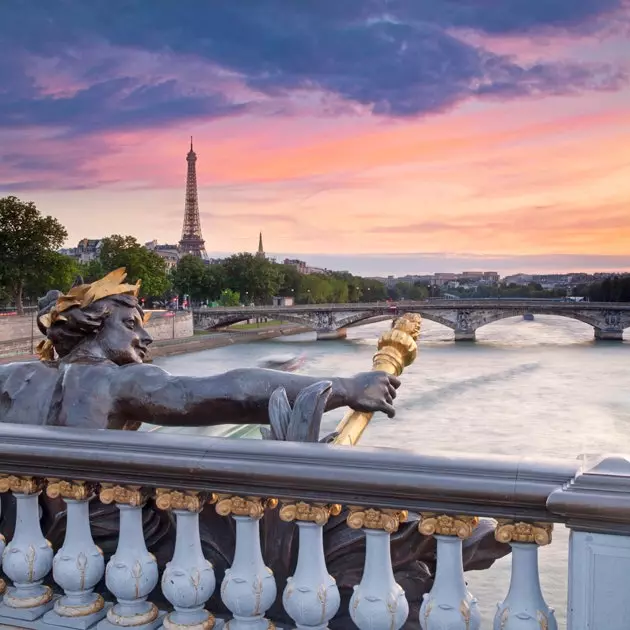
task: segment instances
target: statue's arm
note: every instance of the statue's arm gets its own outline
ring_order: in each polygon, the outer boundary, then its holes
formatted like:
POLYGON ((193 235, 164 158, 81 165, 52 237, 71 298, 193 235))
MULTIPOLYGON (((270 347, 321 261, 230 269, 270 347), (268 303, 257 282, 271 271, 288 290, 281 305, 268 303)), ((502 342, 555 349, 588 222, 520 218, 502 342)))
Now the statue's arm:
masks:
MULTIPOLYGON (((279 387, 285 387, 288 399, 292 404, 302 389, 322 379, 264 369, 236 369, 219 375, 204 377, 174 376, 156 366, 141 364, 116 369, 112 389, 113 404, 111 413, 129 420, 160 425, 185 426, 207 426, 223 424, 268 424, 268 402, 272 392, 279 387)), ((333 385, 326 409, 328 410, 347 405, 350 401, 351 379, 331 378, 333 385)))

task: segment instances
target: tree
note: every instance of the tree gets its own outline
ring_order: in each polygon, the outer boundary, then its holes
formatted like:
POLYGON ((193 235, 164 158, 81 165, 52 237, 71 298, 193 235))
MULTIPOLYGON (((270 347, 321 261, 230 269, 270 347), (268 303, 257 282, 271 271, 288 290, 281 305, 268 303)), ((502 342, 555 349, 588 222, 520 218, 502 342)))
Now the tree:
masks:
POLYGON ((100 279, 106 275, 106 273, 103 265, 99 258, 97 258, 85 263, 79 264, 79 271, 85 282, 90 283, 100 279))
POLYGON ((172 275, 173 286, 176 291, 181 294, 188 294, 191 300, 198 302, 207 298, 205 282, 206 265, 203 260, 195 256, 189 255, 185 255, 180 260, 175 270, 172 275))
POLYGON ((226 289, 222 291, 220 298, 220 304, 225 307, 238 306, 240 303, 240 297, 239 293, 234 291, 230 289, 226 289))
POLYGON ((46 270, 46 266, 50 261, 50 255, 62 245, 68 235, 65 229, 54 217, 41 215, 33 202, 24 202, 13 196, 0 198, 0 282, 12 296, 15 301, 17 311, 21 316, 24 312, 22 299, 24 288, 29 281, 33 281, 46 270))
POLYGON ((257 257, 247 253, 240 253, 232 256, 224 260, 222 264, 225 274, 225 286, 237 292, 242 296, 246 296, 246 301, 252 301, 256 303, 263 304, 270 301, 271 297, 277 294, 280 286, 281 278, 278 266, 264 258, 257 257))
POLYGON ((24 294, 34 301, 44 295, 51 289, 58 289, 65 293, 70 289, 76 279, 80 274, 80 267, 76 260, 70 257, 55 251, 51 251, 46 254, 45 259, 45 266, 40 273, 28 280, 24 288, 24 294))
POLYGON ((163 258, 139 244, 134 237, 128 236, 113 235, 107 238, 103 239, 100 254, 100 260, 106 273, 121 267, 125 267, 128 275, 127 282, 135 283, 138 279, 142 280, 140 295, 144 297, 162 297, 170 287, 170 280, 167 272, 166 263, 163 258))
POLYGON ((206 265, 203 278, 204 291, 206 298, 213 301, 219 299, 223 290, 225 287, 225 273, 222 265, 206 265))

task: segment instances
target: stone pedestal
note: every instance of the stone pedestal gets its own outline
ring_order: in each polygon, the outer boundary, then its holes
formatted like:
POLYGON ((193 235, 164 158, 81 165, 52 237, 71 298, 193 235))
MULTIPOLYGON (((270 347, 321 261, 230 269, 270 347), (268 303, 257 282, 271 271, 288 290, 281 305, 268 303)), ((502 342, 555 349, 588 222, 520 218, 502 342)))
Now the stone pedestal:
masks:
POLYGON ((630 603, 627 578, 630 573, 630 459, 619 456, 609 456, 589 465, 564 487, 553 492, 548 499, 547 506, 550 511, 565 518, 568 526, 571 530, 569 559, 568 627, 572 630, 626 630, 630 616, 630 603))
POLYGON ((623 330, 607 330, 595 328, 594 331, 594 336, 596 340, 617 341, 623 341, 623 330))
POLYGON ((342 328, 337 330, 317 330, 317 340, 330 340, 345 339, 347 336, 347 328, 342 328))
POLYGON ((476 331, 469 331, 455 330, 455 341, 465 341, 472 342, 476 341, 476 331))

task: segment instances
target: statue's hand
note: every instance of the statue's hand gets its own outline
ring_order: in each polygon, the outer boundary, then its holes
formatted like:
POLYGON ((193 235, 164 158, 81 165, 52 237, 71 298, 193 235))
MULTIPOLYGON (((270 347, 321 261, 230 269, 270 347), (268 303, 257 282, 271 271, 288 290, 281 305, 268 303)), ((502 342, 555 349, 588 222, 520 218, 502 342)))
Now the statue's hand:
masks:
POLYGON ((393 405, 393 400, 396 396, 396 390, 400 385, 400 380, 396 377, 380 371, 360 373, 349 380, 347 405, 356 411, 373 412, 380 411, 392 418, 396 414, 393 405))

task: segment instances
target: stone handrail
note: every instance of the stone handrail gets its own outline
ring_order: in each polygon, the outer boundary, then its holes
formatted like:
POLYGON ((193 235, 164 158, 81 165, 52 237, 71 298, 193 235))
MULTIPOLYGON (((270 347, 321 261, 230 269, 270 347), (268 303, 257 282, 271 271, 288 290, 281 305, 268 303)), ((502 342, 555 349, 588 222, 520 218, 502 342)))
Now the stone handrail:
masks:
POLYGON ((394 578, 389 541, 412 511, 420 513, 416 536, 434 537, 437 542, 437 570, 434 583, 408 627, 419 626, 424 630, 479 630, 480 617, 475 598, 467 590, 463 572, 462 547, 480 525, 479 516, 494 516, 495 539, 512 547, 512 586, 495 613, 495 628, 556 629, 555 617, 543 599, 538 576, 537 547, 551 543, 552 522, 566 522, 574 529, 570 546, 569 630, 600 628, 622 629, 625 617, 610 602, 623 606, 629 569, 630 499, 630 463, 623 457, 601 459, 594 464, 572 461, 442 454, 424 455, 392 449, 347 448, 328 445, 138 433, 15 426, 0 424, 0 492, 15 496, 16 512, 12 538, 1 556, 9 585, 0 606, 0 625, 34 628, 164 628, 168 630, 208 630, 216 622, 205 606, 216 587, 215 571, 202 552, 199 518, 203 510, 214 510, 220 519, 233 519, 235 528, 234 557, 218 591, 228 613, 229 630, 267 630, 273 623, 266 618, 279 589, 284 589, 282 604, 298 629, 334 627, 340 604, 340 590, 326 568, 322 528, 347 506, 347 527, 365 535, 365 561, 362 578, 356 583, 347 610, 359 630, 396 630, 405 624, 411 603, 394 578), (299 530, 299 553, 292 577, 281 584, 266 566, 261 549, 261 526, 276 513, 285 526, 299 530), (144 505, 172 513, 177 525, 175 544, 160 580, 165 606, 152 603, 159 578, 157 560, 147 549, 143 531, 144 505), (103 506, 116 505, 119 518, 117 550, 107 563, 90 532, 90 514, 99 508, 98 498, 103 506), (38 513, 39 494, 67 504, 66 538, 60 549, 52 549, 43 536, 38 513), (105 575, 105 598, 94 590, 105 575), (59 595, 45 583, 50 570, 59 595), (597 560, 597 581, 591 577, 597 560))
POLYGON ((227 307, 220 306, 204 308, 192 308, 193 312, 197 313, 230 312, 261 312, 316 311, 378 309, 384 310, 391 309, 405 310, 423 307, 457 309, 499 307, 510 307, 545 306, 591 310, 599 310, 603 308, 626 311, 630 309, 630 303, 624 302, 577 302, 559 299, 509 298, 444 299, 430 298, 426 300, 415 301, 409 300, 389 302, 384 300, 368 302, 331 303, 311 304, 295 304, 290 306, 268 305, 241 306, 227 307))

